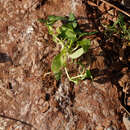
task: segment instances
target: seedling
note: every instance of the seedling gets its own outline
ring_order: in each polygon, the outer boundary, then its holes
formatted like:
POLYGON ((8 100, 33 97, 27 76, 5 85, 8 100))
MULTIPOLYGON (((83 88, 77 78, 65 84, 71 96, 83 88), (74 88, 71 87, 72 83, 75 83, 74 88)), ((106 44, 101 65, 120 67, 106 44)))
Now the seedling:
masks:
POLYGON ((130 41, 130 28, 127 28, 126 24, 125 24, 123 15, 121 14, 119 14, 117 21, 112 24, 114 25, 110 25, 106 27, 105 33, 107 36, 114 35, 120 35, 121 39, 127 40, 130 41))
POLYGON ((76 19, 74 15, 71 13, 69 16, 70 17, 53 16, 55 15, 50 16, 49 15, 47 20, 40 19, 40 22, 44 22, 46 25, 48 29, 50 35, 52 36, 53 40, 55 43, 60 45, 61 47, 60 53, 55 56, 52 62, 51 68, 57 80, 59 80, 61 76, 64 67, 64 69, 66 74, 69 80, 75 83, 78 83, 79 80, 82 80, 86 78, 91 78, 92 80, 92 76, 90 70, 86 69, 83 69, 83 73, 82 71, 79 75, 72 77, 71 78, 66 67, 68 59, 70 59, 74 61, 80 57, 88 51, 91 42, 90 39, 83 39, 83 36, 94 34, 97 32, 91 32, 85 33, 87 32, 83 32, 78 28, 78 24, 76 19), (61 21, 61 25, 57 27, 54 27, 54 26, 57 21, 61 21))

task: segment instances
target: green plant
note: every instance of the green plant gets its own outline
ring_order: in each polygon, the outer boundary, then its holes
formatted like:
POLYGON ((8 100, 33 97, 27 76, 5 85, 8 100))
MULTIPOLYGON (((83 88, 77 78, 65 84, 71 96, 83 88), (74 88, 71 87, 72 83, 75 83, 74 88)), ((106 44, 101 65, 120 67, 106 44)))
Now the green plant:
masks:
POLYGON ((126 24, 124 20, 124 16, 121 14, 119 14, 119 15, 116 22, 115 22, 111 25, 106 26, 105 33, 107 36, 115 35, 119 35, 121 39, 127 40, 130 41, 130 28, 126 26, 126 24))
POLYGON ((70 59, 74 61, 81 56, 87 52, 90 46, 91 41, 89 40, 91 39, 84 39, 83 36, 95 34, 97 32, 83 32, 79 29, 77 21, 74 15, 74 14, 71 13, 69 16, 70 17, 53 16, 55 15, 50 16, 49 15, 47 20, 39 19, 40 21, 45 23, 48 29, 50 35, 52 36, 53 40, 55 43, 60 45, 61 47, 60 53, 55 56, 52 62, 51 68, 57 80, 59 80, 61 76, 63 68, 64 68, 66 74, 69 80, 75 83, 78 83, 79 80, 82 80, 86 78, 91 78, 92 80, 92 76, 90 70, 84 68, 82 72, 78 75, 73 77, 70 77, 66 67, 67 63, 67 60, 70 59), (56 27, 54 26, 57 21, 61 21, 61 25, 56 27))

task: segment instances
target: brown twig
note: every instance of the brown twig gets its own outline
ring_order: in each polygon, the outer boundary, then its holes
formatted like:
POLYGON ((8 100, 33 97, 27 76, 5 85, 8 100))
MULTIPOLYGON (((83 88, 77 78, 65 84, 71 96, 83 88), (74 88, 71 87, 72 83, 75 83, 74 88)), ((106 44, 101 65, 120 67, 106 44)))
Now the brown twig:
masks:
POLYGON ((129 18, 130 16, 130 14, 123 10, 112 4, 104 0, 99 0, 102 2, 110 6, 111 7, 112 7, 124 14, 128 16, 129 18))
POLYGON ((32 124, 26 123, 28 122, 23 121, 10 117, 9 117, 5 115, 0 114, 0 117, 8 119, 13 120, 17 122, 17 121, 21 123, 30 127, 33 127, 34 128, 32 124))
POLYGON ((120 103, 120 106, 124 109, 126 113, 130 116, 130 114, 128 110, 120 103))

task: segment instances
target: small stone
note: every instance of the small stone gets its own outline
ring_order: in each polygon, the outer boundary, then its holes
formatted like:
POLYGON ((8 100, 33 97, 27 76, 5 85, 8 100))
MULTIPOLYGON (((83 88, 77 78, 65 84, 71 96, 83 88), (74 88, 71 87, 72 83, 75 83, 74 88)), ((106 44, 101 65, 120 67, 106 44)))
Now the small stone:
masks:
POLYGON ((130 122, 128 118, 124 116, 123 117, 123 121, 125 125, 126 129, 127 130, 129 130, 130 126, 130 122))
POLYGON ((40 99, 38 104, 41 105, 45 102, 44 101, 42 98, 40 99))
POLYGON ((45 113, 47 110, 48 112, 48 110, 50 106, 48 102, 45 102, 43 106, 42 112, 45 113))
POLYGON ((97 125, 96 130, 103 130, 103 127, 99 126, 98 127, 97 125))
POLYGON ((28 34, 32 33, 34 29, 33 28, 32 26, 29 26, 26 31, 27 35, 28 34))
POLYGON ((117 130, 115 126, 111 126, 107 128, 105 129, 107 130, 117 130))
POLYGON ((45 34, 44 37, 45 40, 48 40, 48 34, 45 34))

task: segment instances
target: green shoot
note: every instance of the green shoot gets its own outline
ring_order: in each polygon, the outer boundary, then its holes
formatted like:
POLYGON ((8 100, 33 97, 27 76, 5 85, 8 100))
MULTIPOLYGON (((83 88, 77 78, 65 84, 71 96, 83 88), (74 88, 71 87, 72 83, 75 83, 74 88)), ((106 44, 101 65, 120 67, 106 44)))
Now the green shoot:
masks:
POLYGON ((129 27, 127 28, 126 24, 125 24, 123 15, 121 14, 119 14, 117 21, 112 24, 114 25, 110 25, 106 27, 105 34, 108 36, 110 36, 114 34, 114 35, 118 35, 116 34, 120 35, 121 39, 127 40, 130 41, 130 28, 129 27))
POLYGON ((50 16, 49 15, 47 20, 44 20, 40 19, 39 21, 45 23, 48 29, 49 33, 52 37, 53 41, 61 46, 61 49, 59 54, 55 56, 52 62, 51 68, 57 80, 59 80, 61 76, 63 68, 64 68, 66 74, 69 80, 77 84, 79 80, 82 80, 86 78, 91 78, 92 80, 92 76, 90 70, 87 70, 87 69, 78 75, 73 77, 70 77, 66 67, 68 58, 69 59, 71 59, 74 61, 79 58, 88 51, 91 42, 90 39, 83 39, 83 36, 95 34, 97 32, 83 32, 78 28, 78 24, 74 14, 71 13, 69 16, 70 17, 53 16, 55 15, 50 16), (54 25, 59 19, 62 23, 62 25, 58 27, 55 28, 54 25))

